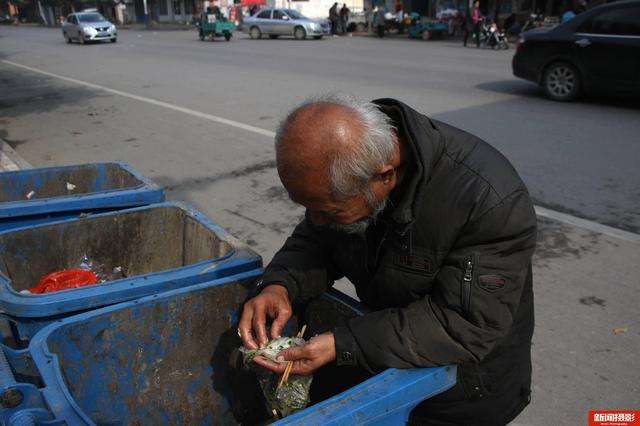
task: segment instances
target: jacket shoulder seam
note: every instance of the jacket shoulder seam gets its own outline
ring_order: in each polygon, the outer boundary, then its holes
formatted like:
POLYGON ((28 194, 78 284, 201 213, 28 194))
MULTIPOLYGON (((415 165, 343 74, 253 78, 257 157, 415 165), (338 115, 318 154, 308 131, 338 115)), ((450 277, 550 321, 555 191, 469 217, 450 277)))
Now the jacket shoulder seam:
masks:
POLYGON ((486 184, 494 194, 500 198, 500 194, 490 182, 483 176, 465 162, 466 158, 474 152, 478 145, 478 143, 476 143, 473 148, 463 160, 457 160, 445 147, 444 154, 448 157, 456 164, 465 167, 465 169, 469 171, 479 178, 482 182, 486 184))
POLYGON ((475 223, 480 220, 486 215, 497 208, 501 205, 508 199, 519 193, 526 193, 526 189, 519 186, 518 188, 501 198, 495 203, 490 207, 479 215, 478 217, 471 221, 471 223, 475 223))

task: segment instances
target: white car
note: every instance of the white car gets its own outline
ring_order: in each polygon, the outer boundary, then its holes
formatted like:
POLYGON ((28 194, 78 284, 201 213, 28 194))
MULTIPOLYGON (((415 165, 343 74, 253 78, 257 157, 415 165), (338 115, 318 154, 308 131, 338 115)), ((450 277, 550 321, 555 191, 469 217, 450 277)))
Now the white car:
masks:
POLYGON ((82 12, 78 13, 73 13, 67 16, 62 26, 62 30, 63 36, 68 43, 72 43, 74 40, 82 44, 93 41, 99 41, 108 40, 114 44, 117 40, 117 30, 114 24, 108 21, 104 16, 97 12, 82 12))

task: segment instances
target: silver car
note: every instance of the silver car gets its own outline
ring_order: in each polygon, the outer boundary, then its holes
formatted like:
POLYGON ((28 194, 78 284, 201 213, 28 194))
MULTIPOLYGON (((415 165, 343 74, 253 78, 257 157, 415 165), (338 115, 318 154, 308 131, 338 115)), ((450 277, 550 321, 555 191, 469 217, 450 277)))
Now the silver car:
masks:
POLYGON ((249 34, 252 39, 261 39, 263 35, 267 35, 271 38, 276 38, 280 36, 292 36, 300 40, 310 37, 316 39, 320 39, 329 32, 326 24, 307 18, 295 10, 289 9, 264 9, 252 16, 244 19, 243 30, 249 34))
POLYGON ((75 40, 82 44, 92 41, 110 40, 114 44, 117 40, 117 31, 116 27, 98 12, 81 12, 79 13, 73 13, 67 16, 62 26, 63 36, 69 44, 75 40))

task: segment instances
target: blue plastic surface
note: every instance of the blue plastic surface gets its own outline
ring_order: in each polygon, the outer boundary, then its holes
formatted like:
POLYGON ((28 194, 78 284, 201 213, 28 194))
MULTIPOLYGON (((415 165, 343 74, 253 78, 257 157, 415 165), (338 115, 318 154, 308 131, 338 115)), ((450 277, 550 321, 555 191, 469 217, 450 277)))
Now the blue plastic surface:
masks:
MULTIPOLYGON (((41 394, 49 413, 48 420, 39 424, 93 425, 98 424, 236 424, 232 410, 233 391, 228 384, 228 348, 239 344, 236 334, 237 311, 256 273, 246 273, 210 282, 108 307, 67 318, 40 331, 24 351, 8 351, 8 356, 15 371, 30 375, 37 371, 42 382, 41 394), (208 315, 210 334, 202 333, 202 317, 208 315), (144 323, 144 330, 136 328, 144 323)), ((452 366, 409 370, 389 369, 334 397, 300 411, 275 423, 281 425, 369 424, 384 425, 404 424, 411 411, 420 401, 446 390, 455 384, 456 368, 452 366)), ((359 311, 358 305, 334 290, 327 298, 340 303, 349 303, 354 311, 359 311)), ((23 404, 15 411, 41 409, 44 405, 36 398, 31 406, 23 404)), ((240 388, 250 393, 250 388, 240 388)))
POLYGON ((140 174, 128 165, 123 163, 98 163, 92 164, 30 169, 0 173, 0 231, 77 216, 82 213, 92 213, 151 204, 164 201, 164 191, 150 180, 140 174), (76 187, 69 191, 66 186, 67 182, 76 187), (52 194, 40 197, 41 193, 52 194))
MULTIPOLYGON (((29 256, 55 256, 57 253, 46 253, 49 248, 45 242, 38 242, 38 232, 43 229, 52 230, 61 235, 67 235, 71 227, 76 228, 90 225, 100 220, 109 220, 139 213, 148 214, 159 212, 179 210, 180 214, 200 227, 226 247, 222 254, 211 253, 210 258, 170 269, 152 271, 100 284, 38 295, 24 294, 17 291, 12 284, 10 277, 3 274, 0 267, 0 309, 4 312, 5 318, 17 325, 20 335, 20 340, 27 340, 48 323, 68 315, 92 309, 192 285, 247 271, 257 270, 262 267, 261 257, 204 216, 184 203, 167 202, 153 205, 55 222, 28 228, 24 228, 0 232, 0 251, 4 252, 1 256, 7 256, 8 249, 2 246, 3 236, 29 232, 30 237, 28 247, 17 243, 15 250, 34 250, 33 245, 38 246, 40 251, 29 256)), ((11 253, 18 260, 24 257, 21 253, 11 253)), ((168 231, 159 229, 157 234, 161 236, 168 231)), ((166 256, 164 251, 157 256, 166 256)), ((131 238, 141 238, 135 235, 131 238)))

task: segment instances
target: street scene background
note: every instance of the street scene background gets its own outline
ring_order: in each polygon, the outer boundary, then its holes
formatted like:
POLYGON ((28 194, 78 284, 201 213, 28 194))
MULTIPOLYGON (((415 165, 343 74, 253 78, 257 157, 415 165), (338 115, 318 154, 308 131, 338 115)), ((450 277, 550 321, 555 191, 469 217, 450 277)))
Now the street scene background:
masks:
MULTIPOLYGON (((395 97, 429 116, 480 136, 504 153, 522 176, 538 206, 551 213, 539 217, 539 244, 535 258, 536 331, 533 339, 534 375, 532 404, 515 421, 521 425, 585 424, 589 408, 634 408, 640 406, 639 316, 640 236, 640 103, 592 97, 571 104, 548 101, 536 85, 513 78, 510 63, 514 52, 465 48, 457 41, 427 42, 395 38, 343 37, 315 41, 252 40, 240 34, 231 42, 200 43, 194 31, 121 31, 118 43, 87 46, 65 44, 59 29, 0 26, 0 136, 30 165, 43 166, 103 161, 126 161, 167 189, 168 199, 187 201, 256 250, 267 263, 302 216, 303 210, 289 201, 274 170, 273 131, 289 109, 312 94, 343 91, 364 99, 395 97)), ((353 294, 348 282, 339 282, 339 288, 353 294)))

